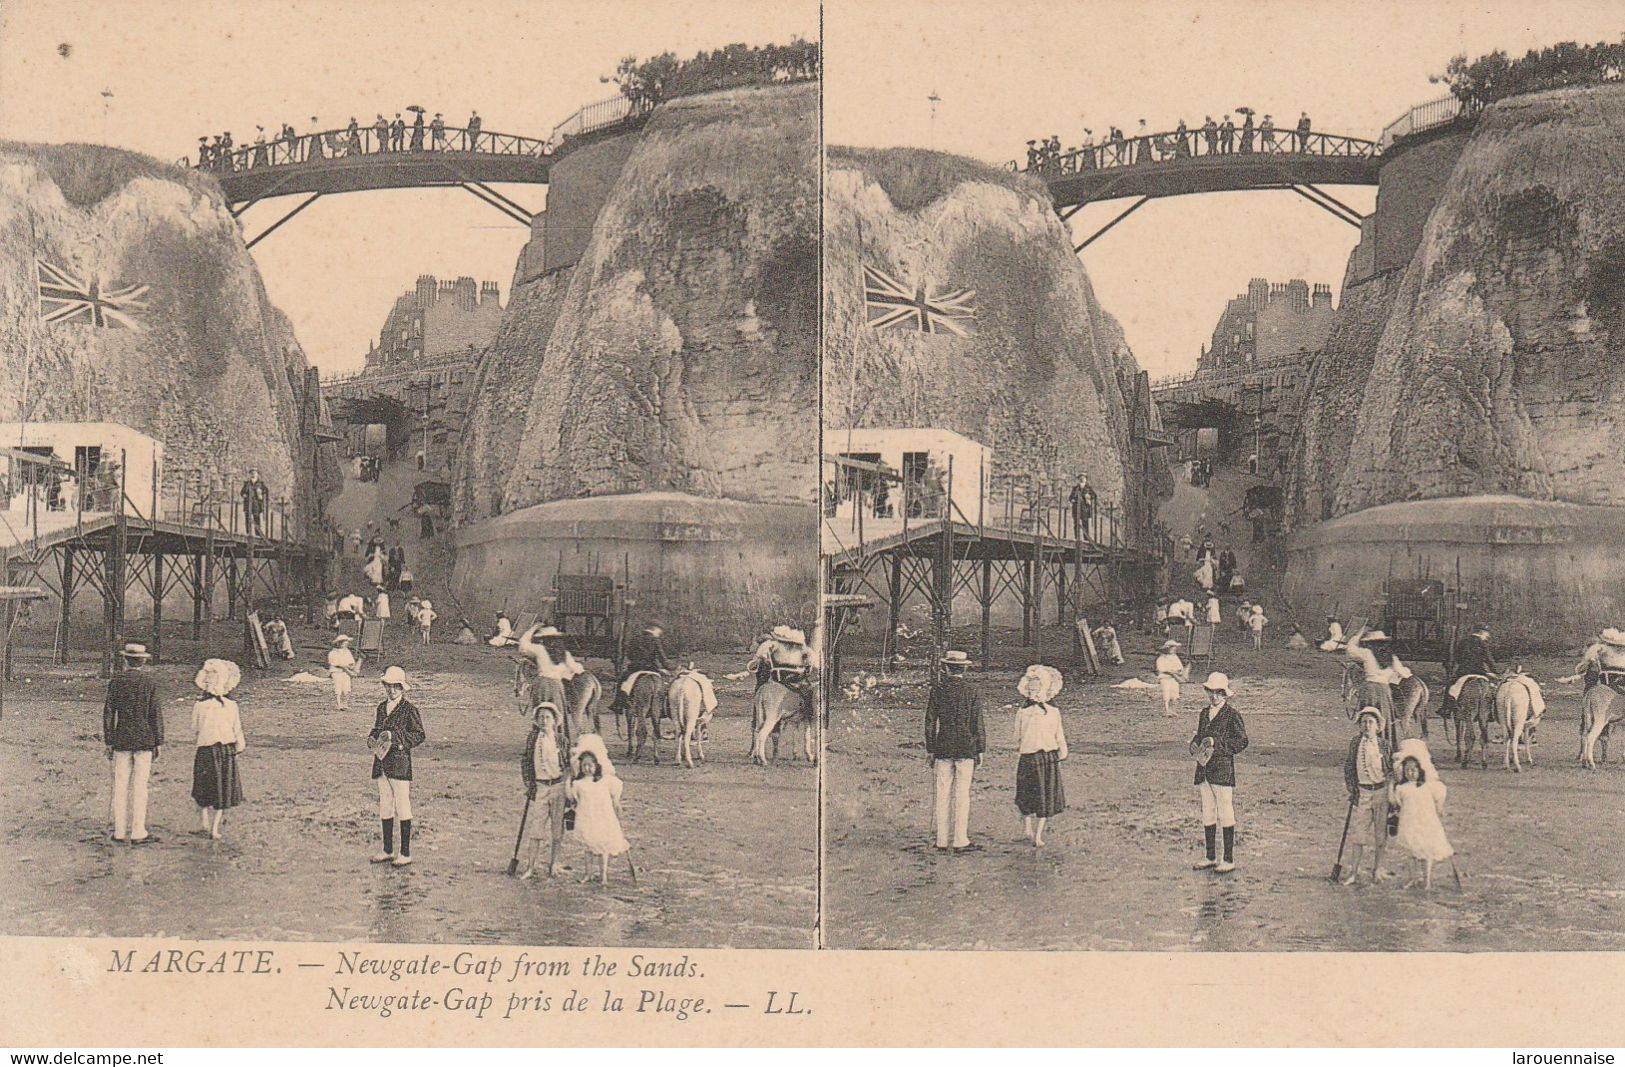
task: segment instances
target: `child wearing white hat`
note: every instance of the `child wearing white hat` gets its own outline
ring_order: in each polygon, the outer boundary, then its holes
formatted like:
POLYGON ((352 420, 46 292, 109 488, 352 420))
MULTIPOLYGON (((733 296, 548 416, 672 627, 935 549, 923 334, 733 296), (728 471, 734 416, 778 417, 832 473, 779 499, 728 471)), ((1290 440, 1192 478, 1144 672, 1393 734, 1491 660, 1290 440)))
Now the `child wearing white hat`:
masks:
POLYGON ((1015 738, 1019 755, 1016 778, 1015 803, 1023 817, 1025 834, 1035 847, 1044 847, 1043 833, 1048 820, 1066 809, 1065 793, 1060 773, 1060 762, 1068 758, 1068 749, 1060 711, 1050 703, 1063 687, 1062 675, 1054 667, 1033 664, 1027 670, 1016 688, 1027 701, 1016 715, 1015 738))
POLYGON ((1180 700, 1180 683, 1189 681, 1189 667, 1180 658, 1177 651, 1181 646, 1179 641, 1169 639, 1163 643, 1161 653, 1156 657, 1155 665, 1164 715, 1175 715, 1174 707, 1180 700))
POLYGON ((220 839, 224 811, 243 802, 243 794, 236 758, 246 747, 239 706, 230 696, 240 683, 241 675, 237 665, 229 660, 211 659, 205 661, 193 682, 202 695, 194 704, 192 722, 195 739, 195 751, 191 795, 199 811, 201 825, 198 832, 214 839, 220 839))
POLYGON ((1230 681, 1225 673, 1212 672, 1202 684, 1209 700, 1200 716, 1197 730, 1190 744, 1190 751, 1196 758, 1195 783, 1199 796, 1204 833, 1205 859, 1194 864, 1197 869, 1210 869, 1222 874, 1234 871, 1234 836, 1236 823, 1233 801, 1235 783, 1235 756, 1246 749, 1249 743, 1242 717, 1230 702, 1231 692, 1230 681), (1217 858, 1216 845, 1219 830, 1223 839, 1223 857, 1217 858))
MULTIPOLYGON (((616 774, 602 737, 596 734, 585 734, 578 739, 572 754, 573 774, 566 793, 575 808, 574 835, 599 861, 601 884, 607 884, 608 859, 629 852, 630 846, 622 831, 620 820, 623 784, 616 774)), ((590 868, 584 881, 592 877, 590 868)))
POLYGON ((431 643, 431 630, 433 622, 438 617, 431 600, 425 599, 419 603, 416 621, 419 629, 422 643, 426 646, 431 643))
POLYGON ((1463 880, 1442 822, 1447 791, 1434 767, 1425 741, 1421 739, 1406 739, 1395 752, 1399 781, 1392 791, 1392 802, 1399 812, 1394 844, 1411 853, 1421 865, 1423 889, 1431 889, 1432 867, 1437 862, 1449 860, 1458 888, 1463 880))
POLYGON ((413 821, 410 790, 413 778, 412 751, 427 739, 418 708, 404 696, 409 687, 404 670, 398 666, 389 666, 381 677, 386 697, 377 707, 374 727, 367 737, 374 754, 371 776, 377 782, 383 849, 371 858, 374 863, 391 863, 396 867, 412 864, 411 841, 413 821), (400 834, 399 852, 394 849, 394 833, 398 823, 400 834))
POLYGON ((348 710, 352 688, 352 679, 360 673, 360 664, 350 649, 351 639, 348 635, 340 634, 334 638, 333 645, 327 656, 327 662, 333 686, 336 710, 341 711, 348 710))

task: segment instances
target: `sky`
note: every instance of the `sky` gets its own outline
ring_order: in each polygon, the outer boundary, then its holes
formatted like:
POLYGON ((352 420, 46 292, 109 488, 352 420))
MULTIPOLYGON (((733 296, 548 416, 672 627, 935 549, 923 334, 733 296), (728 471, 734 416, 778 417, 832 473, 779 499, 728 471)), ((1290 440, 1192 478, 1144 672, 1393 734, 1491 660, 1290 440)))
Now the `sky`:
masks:
MULTIPOLYGON (((1131 135, 1141 117, 1155 130, 1172 130, 1183 117, 1192 127, 1247 105, 1290 126, 1305 109, 1317 130, 1371 138, 1412 106, 1446 95, 1445 87, 1428 82, 1458 52, 1476 56, 1500 47, 1515 55, 1562 40, 1618 40, 1625 31, 1625 5, 1616 0, 1522 0, 1490 4, 1416 0, 1189 2, 1185 0, 932 0, 898 0, 885 6, 862 0, 829 0, 825 7, 825 130, 829 144, 931 147, 999 164, 1025 154, 1025 140, 1055 134, 1070 146, 1090 127, 1098 140, 1113 123, 1131 135), (940 97, 933 123, 928 96, 940 97)), ((1336 294, 1359 232, 1288 191, 1195 195, 1151 202, 1081 254, 1102 306, 1118 318, 1141 365, 1155 377, 1192 369, 1227 300, 1244 292, 1249 277, 1331 283, 1336 294)), ((1071 221, 1076 244, 1124 209, 1128 200, 1091 205, 1071 221)), ((1329 186, 1329 191, 1364 214, 1373 209, 1375 189, 1329 186)))
MULTIPOLYGON (((412 103, 445 113, 448 124, 460 126, 473 108, 488 131, 544 137, 579 106, 617 94, 600 76, 612 74, 621 57, 672 51, 683 57, 738 41, 756 45, 818 35, 816 0, 486 0, 477 4, 455 0, 126 0, 7 0, 0 8, 0 139, 111 144, 170 161, 195 152, 198 135, 230 131, 238 145, 253 141, 257 124, 272 134, 285 120, 301 131, 342 127, 354 116, 366 126, 380 110, 390 117, 412 103)), ((498 281, 504 303, 527 229, 461 190, 391 190, 324 197, 252 250, 272 301, 288 314, 310 361, 328 373, 358 369, 395 300, 422 274, 498 281)), ((257 234, 300 201, 284 197, 259 203, 242 216, 246 237, 257 234)), ((522 185, 497 187, 533 212, 545 206, 544 188, 522 185)))

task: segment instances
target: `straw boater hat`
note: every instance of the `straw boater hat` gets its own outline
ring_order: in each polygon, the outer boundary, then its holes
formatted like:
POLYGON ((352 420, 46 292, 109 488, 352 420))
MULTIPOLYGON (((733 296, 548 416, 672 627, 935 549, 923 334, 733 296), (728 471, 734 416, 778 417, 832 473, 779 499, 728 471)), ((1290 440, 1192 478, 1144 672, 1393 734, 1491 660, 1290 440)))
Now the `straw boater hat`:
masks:
POLYGON ((333 640, 333 645, 339 645, 351 643, 352 639, 349 635, 343 634, 337 634, 333 640))
POLYGON ((590 733, 579 736, 571 751, 570 760, 573 771, 577 770, 581 755, 589 753, 594 756, 602 770, 605 777, 617 777, 615 770, 602 736, 590 733))
POLYGON ((1368 644, 1374 642, 1385 642, 1390 640, 1389 636, 1379 629, 1369 631, 1360 638, 1362 644, 1368 644))
POLYGON ((1042 704, 1048 703, 1062 690, 1064 682, 1061 673, 1055 668, 1045 665, 1030 665, 1017 685, 1018 692, 1033 703, 1042 704))
POLYGON ((774 640, 792 644, 805 644, 805 636, 801 631, 786 625, 777 625, 772 628, 770 635, 774 640))
POLYGON ((951 650, 944 653, 941 663, 947 666, 967 666, 971 663, 965 651, 951 650))
POLYGON ((1161 646, 1163 650, 1182 647, 1181 643, 1173 639, 1168 639, 1161 646))
POLYGON ((565 635, 552 624, 546 624, 537 631, 535 636, 538 638, 563 637, 565 635))
POLYGON ((194 685, 208 695, 223 698, 229 695, 240 684, 241 674, 239 667, 233 662, 221 659, 207 659, 204 663, 194 679, 194 685))
POLYGON ((1230 682, 1227 675, 1221 672, 1212 672, 1203 683, 1203 689, 1210 691, 1223 692, 1227 697, 1233 695, 1230 686, 1230 682))
POLYGON ((146 649, 145 645, 137 642, 127 642, 120 651, 123 658, 145 660, 151 658, 151 654, 146 649))
POLYGON ((433 605, 431 600, 425 598, 420 601, 420 609, 432 609, 433 605))
POLYGON ((1360 718, 1368 716, 1372 717, 1376 720, 1379 732, 1385 728, 1385 718, 1382 712, 1379 708, 1372 706, 1365 706, 1360 709, 1355 717, 1355 721, 1358 726, 1360 718))
POLYGON ((1598 638, 1602 642, 1620 647, 1625 647, 1625 633, 1613 627, 1605 628, 1599 633, 1598 638))
POLYGON ((403 691, 410 688, 403 668, 396 666, 390 666, 385 671, 381 680, 385 686, 399 686, 403 691))

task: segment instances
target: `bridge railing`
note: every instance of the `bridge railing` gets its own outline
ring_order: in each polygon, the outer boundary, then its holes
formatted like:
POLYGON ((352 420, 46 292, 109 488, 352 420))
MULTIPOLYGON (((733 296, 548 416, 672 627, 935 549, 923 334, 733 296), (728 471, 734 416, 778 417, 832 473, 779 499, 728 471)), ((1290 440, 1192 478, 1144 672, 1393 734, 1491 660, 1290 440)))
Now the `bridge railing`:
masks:
POLYGON ((1230 137, 1222 131, 1190 128, 1104 142, 1090 147, 1069 149, 1057 155, 1041 155, 1025 164, 1015 160, 1007 162, 1007 169, 1049 177, 1136 166, 1176 162, 1200 157, 1265 155, 1363 159, 1375 158, 1381 152, 1377 142, 1355 137, 1315 132, 1301 133, 1292 128, 1255 129, 1247 133, 1238 128, 1230 137))
POLYGON ((374 126, 344 128, 275 139, 234 148, 229 154, 193 164, 191 157, 182 157, 178 165, 215 172, 234 172, 367 155, 388 156, 451 152, 544 158, 555 154, 554 141, 459 127, 444 127, 438 132, 426 125, 420 132, 408 126, 398 139, 391 133, 380 133, 374 126))
POLYGON ((1402 138, 1450 123, 1462 115, 1464 110, 1462 101, 1452 94, 1413 107, 1393 122, 1383 128, 1377 143, 1383 151, 1402 138))
POLYGON ((635 106, 632 100, 624 95, 618 95, 585 105, 554 127, 549 139, 555 144, 562 144, 566 137, 578 137, 616 125, 647 110, 635 106))

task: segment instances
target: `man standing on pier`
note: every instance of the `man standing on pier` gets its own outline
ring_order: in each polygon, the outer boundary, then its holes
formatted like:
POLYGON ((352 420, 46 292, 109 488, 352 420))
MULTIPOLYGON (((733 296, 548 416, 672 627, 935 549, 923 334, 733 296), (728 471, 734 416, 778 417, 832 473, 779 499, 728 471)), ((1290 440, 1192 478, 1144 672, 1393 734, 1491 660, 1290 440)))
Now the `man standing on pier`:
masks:
POLYGON ((1069 495, 1069 500, 1075 539, 1091 539, 1092 518, 1097 502, 1096 494, 1089 485, 1086 475, 1080 475, 1069 495))
POLYGON ((263 517, 268 505, 268 489, 265 483, 260 480, 257 469, 250 469, 248 476, 241 488, 241 496, 246 530, 252 534, 263 535, 263 517))

